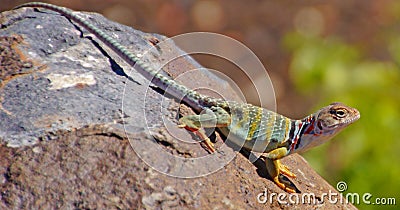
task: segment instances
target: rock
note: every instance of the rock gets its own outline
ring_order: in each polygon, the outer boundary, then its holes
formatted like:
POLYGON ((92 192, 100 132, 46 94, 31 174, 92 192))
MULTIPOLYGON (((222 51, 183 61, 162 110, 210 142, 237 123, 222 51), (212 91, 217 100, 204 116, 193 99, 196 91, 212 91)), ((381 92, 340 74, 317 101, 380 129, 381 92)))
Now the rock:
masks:
MULTIPOLYGON (((77 208, 136 209, 147 208, 214 209, 304 208, 355 209, 353 205, 325 202, 315 205, 289 203, 289 195, 277 187, 266 174, 262 158, 251 162, 247 157, 224 145, 218 133, 214 136, 220 153, 210 155, 195 141, 195 137, 176 126, 179 111, 188 113, 193 112, 153 86, 94 37, 61 15, 46 10, 21 9, 14 11, 5 11, 0 15, 1 84, 0 131, 1 142, 0 153, 1 157, 0 170, 2 174, 0 209, 30 208, 77 208), (286 196, 287 203, 280 203, 275 199, 262 203, 263 199, 278 193, 286 196)), ((164 65, 166 61, 184 53, 164 36, 146 33, 109 21, 100 15, 92 13, 79 13, 126 46, 134 53, 142 55, 148 64, 157 69, 161 67, 172 79, 201 66, 188 56, 183 56, 164 65), (158 42, 163 44, 154 48, 158 42)), ((313 170, 301 156, 293 155, 282 160, 299 176, 291 181, 300 192, 291 196, 300 196, 304 193, 314 193, 313 201, 323 201, 322 193, 337 192, 313 170)), ((205 70, 198 70, 180 81, 191 88, 207 86, 234 99, 240 100, 227 83, 205 70)))

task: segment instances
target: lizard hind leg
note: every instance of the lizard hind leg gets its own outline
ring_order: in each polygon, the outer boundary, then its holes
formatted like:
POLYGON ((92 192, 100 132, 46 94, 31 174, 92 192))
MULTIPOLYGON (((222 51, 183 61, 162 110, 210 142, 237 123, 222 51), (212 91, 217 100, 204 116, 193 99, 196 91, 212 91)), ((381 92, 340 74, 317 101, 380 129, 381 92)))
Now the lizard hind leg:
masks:
POLYGON ((179 119, 179 123, 178 127, 183 128, 189 131, 193 132, 203 140, 207 148, 211 153, 215 152, 214 145, 208 137, 203 128, 211 128, 222 127, 226 126, 230 123, 230 119, 229 115, 226 111, 221 108, 217 107, 211 107, 213 108, 208 108, 204 110, 201 114, 197 115, 190 115, 184 116, 179 119))
POLYGON ((185 116, 179 119, 179 123, 178 127, 183 128, 184 128, 189 131, 195 133, 198 137, 199 135, 200 139, 204 141, 205 145, 209 151, 211 153, 215 152, 214 144, 211 141, 203 129, 207 123, 208 127, 215 127, 215 122, 213 126, 212 121, 216 121, 214 115, 208 114, 202 114, 198 115, 191 115, 185 116))

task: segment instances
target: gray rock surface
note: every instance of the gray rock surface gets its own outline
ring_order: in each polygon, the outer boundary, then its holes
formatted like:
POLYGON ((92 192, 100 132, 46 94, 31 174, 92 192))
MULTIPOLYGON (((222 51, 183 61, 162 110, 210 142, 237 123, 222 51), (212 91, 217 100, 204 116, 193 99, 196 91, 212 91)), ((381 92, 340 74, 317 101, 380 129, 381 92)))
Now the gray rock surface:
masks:
MULTIPOLYGON (((196 137, 183 130, 175 128, 179 113, 193 113, 188 107, 180 104, 153 86, 96 39, 61 15, 44 10, 22 9, 0 13, 0 69, 1 93, 0 116, 1 193, 0 208, 5 209, 95 208, 106 209, 159 209, 186 208, 215 209, 303 208, 314 209, 323 208, 338 209, 355 207, 349 205, 333 204, 326 202, 317 205, 299 204, 284 204, 276 202, 262 204, 257 201, 257 196, 265 190, 269 193, 284 193, 266 176, 264 162, 260 158, 252 164, 247 158, 228 147, 223 147, 223 142, 217 133, 214 137, 222 152, 210 155, 195 141, 196 137), (199 174, 205 176, 184 179, 179 177, 194 177, 199 174)), ((146 33, 112 22, 97 14, 80 13, 100 28, 118 40, 136 54, 141 54, 145 60, 155 68, 163 67, 164 71, 173 78, 201 66, 189 57, 184 56, 167 63, 170 59, 184 54, 170 40, 155 48, 156 42, 162 42, 167 37, 146 33)), ((293 155, 283 160, 299 177, 291 181, 301 192, 311 192, 315 194, 314 200, 321 200, 321 194, 336 190, 311 169, 301 156, 293 155)), ((233 99, 240 100, 228 84, 205 70, 200 70, 181 78, 183 84, 193 88, 206 86, 233 99)))

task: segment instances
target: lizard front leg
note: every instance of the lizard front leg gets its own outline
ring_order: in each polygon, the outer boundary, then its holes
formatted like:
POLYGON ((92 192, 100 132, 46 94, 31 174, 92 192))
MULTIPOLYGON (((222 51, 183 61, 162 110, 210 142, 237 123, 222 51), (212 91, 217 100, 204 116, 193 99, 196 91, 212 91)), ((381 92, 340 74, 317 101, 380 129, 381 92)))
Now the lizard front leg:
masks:
POLYGON ((283 147, 270 151, 266 156, 266 160, 265 161, 267 170, 270 175, 275 183, 282 189, 290 193, 295 193, 296 191, 279 180, 279 175, 282 174, 286 175, 292 178, 295 178, 296 176, 294 173, 290 172, 289 168, 281 163, 279 159, 284 158, 287 154, 287 148, 283 147))
POLYGON ((231 121, 231 117, 229 113, 220 107, 213 107, 204 109, 203 113, 196 115, 192 115, 184 116, 179 119, 180 124, 177 127, 184 128, 189 131, 193 132, 201 138, 211 153, 215 152, 214 145, 208 137, 203 129, 204 128, 208 128, 225 127, 229 125, 231 121))

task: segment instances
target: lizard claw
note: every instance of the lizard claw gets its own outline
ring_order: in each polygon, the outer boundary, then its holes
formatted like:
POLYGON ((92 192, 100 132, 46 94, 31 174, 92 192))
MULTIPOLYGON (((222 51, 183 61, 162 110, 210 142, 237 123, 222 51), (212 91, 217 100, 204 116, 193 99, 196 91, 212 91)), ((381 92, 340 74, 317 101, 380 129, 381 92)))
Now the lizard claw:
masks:
POLYGON ((214 147, 214 145, 209 138, 205 139, 204 138, 204 143, 207 148, 210 152, 210 153, 214 153, 216 151, 214 147))
POLYGON ((177 124, 178 128, 184 128, 188 125, 184 124, 179 124, 178 126, 177 124))
POLYGON ((275 182, 278 187, 285 191, 289 193, 295 193, 296 191, 296 190, 290 187, 289 187, 283 183, 279 180, 279 176, 275 177, 274 177, 273 181, 275 182))
POLYGON ((204 131, 199 130, 197 127, 191 127, 184 123, 182 123, 178 125, 178 128, 184 128, 189 131, 193 132, 203 140, 204 142, 205 147, 209 150, 210 153, 214 153, 216 151, 214 147, 214 145, 204 132, 204 131))
POLYGON ((279 168, 280 173, 285 175, 291 178, 296 178, 296 175, 290 171, 289 167, 285 165, 281 164, 280 163, 279 168))

